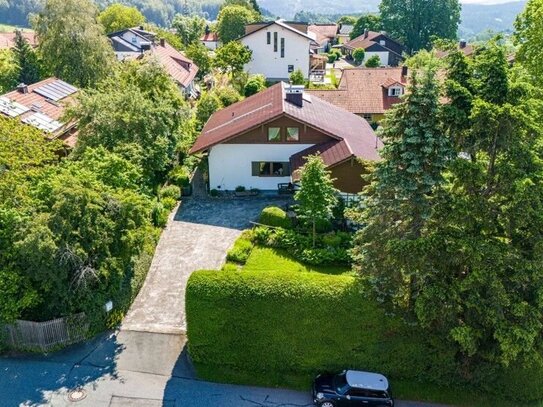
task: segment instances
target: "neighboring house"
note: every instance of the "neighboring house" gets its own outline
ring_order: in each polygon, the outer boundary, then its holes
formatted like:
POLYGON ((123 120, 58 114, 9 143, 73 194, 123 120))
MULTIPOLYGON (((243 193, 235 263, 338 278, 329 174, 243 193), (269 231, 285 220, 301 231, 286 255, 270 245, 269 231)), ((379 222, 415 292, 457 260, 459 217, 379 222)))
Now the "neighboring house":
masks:
POLYGON ((317 45, 312 46, 311 49, 316 53, 322 53, 329 52, 331 47, 335 44, 338 31, 338 24, 312 24, 308 26, 308 34, 312 36, 317 45))
POLYGON ((0 96, 0 114, 17 119, 44 132, 48 139, 61 139, 66 147, 74 147, 77 139, 77 130, 75 122, 65 123, 61 120, 67 105, 72 102, 75 95, 79 89, 59 79, 52 77, 31 85, 20 84, 15 90, 0 96))
POLYGON ((348 58, 352 58, 352 53, 357 49, 361 48, 365 50, 365 58, 363 62, 364 63, 370 58, 376 55, 380 58, 381 64, 383 66, 398 66, 403 59, 402 54, 404 51, 404 46, 383 32, 376 32, 365 30, 364 34, 347 42, 342 46, 344 53, 348 58))
POLYGON ((377 124, 383 119, 384 113, 401 100, 401 96, 405 93, 408 79, 408 72, 407 67, 390 67, 386 68, 360 68, 343 70, 339 85, 337 90, 308 90, 307 93, 364 118, 370 123, 377 124))
POLYGON ((162 39, 157 40, 156 34, 145 30, 141 27, 137 28, 131 28, 108 34, 118 60, 132 59, 141 58, 145 55, 150 55, 155 58, 161 64, 176 83, 185 96, 189 97, 198 98, 199 92, 195 83, 195 78, 198 72, 198 67, 195 63, 162 39))
POLYGON ((270 82, 288 80, 291 73, 296 69, 300 69, 307 80, 310 74, 310 47, 317 44, 308 33, 308 27, 306 23, 287 22, 283 20, 250 24, 246 26, 246 34, 239 40, 252 51, 252 59, 244 68, 251 74, 263 74, 270 82))
POLYGON ((350 35, 354 28, 354 27, 355 26, 351 25, 340 24, 340 25, 337 36, 337 40, 338 44, 343 44, 349 41, 350 41, 350 35))
MULTIPOLYGON (((15 45, 15 32, 5 32, 0 34, 0 49, 12 49, 15 45)), ((34 32, 22 31, 22 35, 33 48, 37 47, 37 38, 34 32)))
POLYGON ((289 85, 281 81, 272 87, 217 112, 211 116, 191 150, 191 154, 207 152, 209 165, 209 184, 211 189, 233 190, 238 186, 263 190, 277 190, 278 184, 293 182, 299 177, 299 168, 304 164, 304 158, 311 154, 319 154, 335 179, 334 184, 343 193, 356 193, 361 191, 364 184, 361 176, 366 170, 361 160, 378 160, 381 143, 368 123, 362 118, 306 93, 303 86, 289 85))
MULTIPOLYGON (((458 44, 458 49, 463 52, 465 56, 469 57, 473 56, 473 55, 475 51, 475 46, 467 43, 465 40, 460 40, 458 44)), ((446 50, 437 50, 435 55, 439 58, 444 58, 448 56, 450 51, 446 50)))
POLYGON ((205 46, 210 50, 215 51, 218 47, 219 43, 218 34, 214 32, 211 32, 209 26, 206 26, 206 29, 204 34, 200 39, 201 44, 205 46))

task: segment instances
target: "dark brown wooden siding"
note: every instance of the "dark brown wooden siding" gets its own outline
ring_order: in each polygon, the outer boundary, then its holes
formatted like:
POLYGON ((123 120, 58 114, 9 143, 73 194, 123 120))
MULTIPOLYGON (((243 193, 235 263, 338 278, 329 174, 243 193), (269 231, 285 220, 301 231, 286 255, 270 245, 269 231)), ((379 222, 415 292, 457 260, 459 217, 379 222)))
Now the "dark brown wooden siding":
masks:
POLYGON ((336 188, 342 192, 349 193, 360 193, 367 183, 361 178, 362 174, 367 174, 370 170, 368 165, 354 158, 331 168, 332 178, 335 178, 334 185, 336 188))
POLYGON ((318 144, 332 140, 329 136, 310 127, 302 123, 300 123, 288 117, 283 116, 281 118, 243 134, 225 142, 231 144, 314 144, 318 144), (281 142, 268 142, 268 127, 279 127, 281 130, 281 142), (299 142, 290 141, 286 141, 287 127, 299 127, 299 142))

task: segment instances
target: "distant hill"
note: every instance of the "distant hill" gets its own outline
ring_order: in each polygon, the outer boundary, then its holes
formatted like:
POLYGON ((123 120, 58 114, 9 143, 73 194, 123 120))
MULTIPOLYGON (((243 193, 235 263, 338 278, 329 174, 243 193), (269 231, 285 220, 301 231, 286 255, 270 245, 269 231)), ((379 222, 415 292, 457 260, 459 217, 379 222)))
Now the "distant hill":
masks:
MULTIPOLYGON (((315 14, 326 15, 331 19, 335 19, 337 15, 354 14, 377 11, 381 0, 257 0, 261 7, 268 10, 271 14, 285 18, 292 19, 297 12, 304 11, 315 14)), ((460 37, 470 40, 477 35, 488 30, 499 32, 512 30, 514 20, 525 4, 526 0, 494 5, 468 4, 463 5, 461 26, 459 32, 460 37)), ((184 12, 200 14, 212 20, 216 18, 222 0, 117 0, 117 1, 137 7, 146 17, 151 22, 164 26, 169 25, 176 13, 184 12)), ((0 0, 0 23, 24 26, 28 25, 28 15, 39 10, 45 0, 0 0)), ((100 7, 104 7, 108 4, 115 2, 115 0, 95 0, 100 7)))
POLYGON ((526 0, 522 1, 491 5, 464 4, 462 10, 462 21, 459 30, 459 36, 463 38, 470 39, 483 32, 489 30, 496 32, 510 32, 513 30, 516 17, 524 8, 526 0))

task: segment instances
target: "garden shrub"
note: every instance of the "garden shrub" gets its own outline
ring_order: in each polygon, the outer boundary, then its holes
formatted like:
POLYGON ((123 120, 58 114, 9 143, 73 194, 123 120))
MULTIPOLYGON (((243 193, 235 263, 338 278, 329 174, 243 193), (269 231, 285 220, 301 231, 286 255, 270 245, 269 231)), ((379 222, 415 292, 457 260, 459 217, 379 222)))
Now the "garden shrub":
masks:
POLYGON ((165 209, 161 202, 155 202, 152 208, 151 213, 151 218, 154 226, 159 227, 161 228, 166 226, 168 220, 169 212, 169 211, 165 209))
POLYGON ((227 254, 227 260, 236 263, 241 264, 245 264, 251 252, 253 245, 251 241, 242 237, 237 239, 232 248, 227 254))
POLYGON ((176 166, 169 174, 169 181, 180 188, 190 186, 190 173, 189 169, 185 166, 176 166))
POLYGON ((161 201, 162 204, 165 210, 169 212, 173 209, 174 209, 177 204, 177 200, 173 198, 168 196, 169 197, 164 197, 161 201))
POLYGON ((235 192, 245 192, 246 190, 245 186, 239 185, 235 188, 235 192))
POLYGON ((260 216, 259 223, 269 226, 278 227, 289 229, 292 227, 292 222, 290 218, 288 218, 286 212, 282 209, 278 207, 274 206, 270 206, 265 208, 262 212, 260 216))
POLYGON ((181 195, 180 187, 176 185, 169 185, 161 188, 159 192, 159 197, 161 198, 165 198, 169 197, 174 199, 175 200, 179 200, 179 199, 181 195))
POLYGON ((213 197, 218 197, 219 195, 219 191, 216 189, 211 189, 210 192, 210 196, 213 197))

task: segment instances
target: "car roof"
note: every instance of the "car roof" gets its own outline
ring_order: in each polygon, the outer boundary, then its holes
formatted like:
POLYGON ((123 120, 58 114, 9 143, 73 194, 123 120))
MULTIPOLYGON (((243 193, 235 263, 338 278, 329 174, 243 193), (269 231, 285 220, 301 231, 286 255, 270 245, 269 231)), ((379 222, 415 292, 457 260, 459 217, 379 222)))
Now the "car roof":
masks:
POLYGON ((360 371, 348 370, 346 373, 346 380, 349 386, 356 388, 371 389, 373 390, 384 391, 388 390, 389 386, 388 381, 386 377, 380 374, 360 371))

